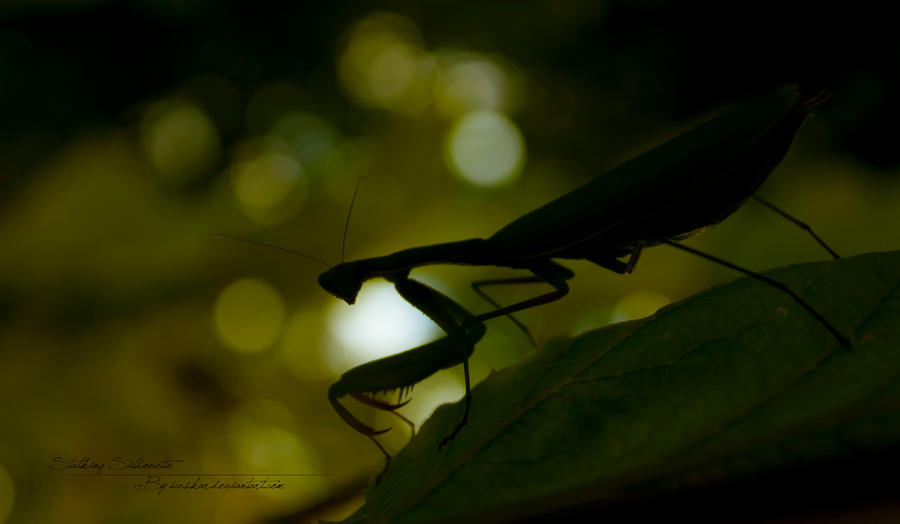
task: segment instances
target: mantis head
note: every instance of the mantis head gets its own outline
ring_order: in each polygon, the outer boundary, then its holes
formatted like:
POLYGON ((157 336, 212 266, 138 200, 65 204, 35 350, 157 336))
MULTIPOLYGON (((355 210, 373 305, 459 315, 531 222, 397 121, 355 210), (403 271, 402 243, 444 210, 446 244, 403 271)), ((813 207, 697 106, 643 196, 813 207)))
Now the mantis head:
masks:
POLYGON ((334 296, 343 300, 350 305, 354 304, 357 295, 365 278, 364 273, 357 262, 350 262, 348 263, 342 263, 335 266, 319 275, 318 280, 319 285, 326 291, 334 296))

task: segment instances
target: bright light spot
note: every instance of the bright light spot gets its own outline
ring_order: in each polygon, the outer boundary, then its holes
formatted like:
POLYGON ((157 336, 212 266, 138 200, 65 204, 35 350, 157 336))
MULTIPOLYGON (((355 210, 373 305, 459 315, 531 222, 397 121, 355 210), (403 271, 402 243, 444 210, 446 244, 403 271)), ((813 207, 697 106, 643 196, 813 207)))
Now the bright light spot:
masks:
POLYGON ((336 372, 341 373, 353 366, 415 347, 435 339, 440 332, 439 328, 425 316, 400 297, 391 285, 385 282, 370 282, 363 287, 354 306, 350 306, 336 299, 327 316, 330 334, 340 347, 340 351, 330 351, 327 356, 329 366, 336 372))
POLYGON ((448 165, 455 173, 465 180, 478 186, 491 187, 511 183, 518 175, 524 160, 524 145, 523 140, 515 124, 501 114, 491 111, 477 111, 466 115, 457 122, 445 140, 445 158, 448 165))
POLYGON ((6 520, 12 511, 14 504, 15 489, 12 479, 4 467, 0 464, 0 523, 6 522, 6 520))
POLYGON ((154 105, 147 111, 142 128, 141 139, 142 147, 150 162, 160 173, 176 182, 189 180, 204 173, 213 167, 217 161, 220 153, 220 139, 217 130, 209 118, 198 108, 186 102, 172 100, 154 105))
POLYGON ((435 87, 434 97, 437 111, 445 117, 456 118, 474 110, 484 110, 503 111, 509 104, 510 82, 504 71, 498 64, 474 54, 461 54, 448 57, 448 63, 441 71, 435 87))
POLYGON ((395 14, 379 13, 360 22, 350 31, 347 43, 338 61, 338 72, 343 85, 352 96, 365 105, 385 107, 396 111, 414 113, 420 111, 429 102, 425 87, 435 70, 435 63, 420 47, 421 38, 415 24, 408 19, 395 14))
POLYGON ((289 156, 278 153, 263 153, 254 158, 234 164, 230 170, 232 187, 242 210, 250 218, 260 224, 270 225, 282 222, 294 215, 302 205, 307 193, 307 179, 300 164, 289 156))
POLYGON ((271 284, 256 278, 245 278, 229 284, 219 295, 214 306, 214 321, 219 335, 227 347, 238 352, 253 352, 260 351, 270 346, 280 334, 285 316, 285 306, 278 292, 271 284))
POLYGON ((619 322, 623 321, 643 318, 653 314, 659 309, 671 303, 671 299, 661 294, 650 291, 638 291, 629 294, 619 300, 613 309, 612 322, 619 322))

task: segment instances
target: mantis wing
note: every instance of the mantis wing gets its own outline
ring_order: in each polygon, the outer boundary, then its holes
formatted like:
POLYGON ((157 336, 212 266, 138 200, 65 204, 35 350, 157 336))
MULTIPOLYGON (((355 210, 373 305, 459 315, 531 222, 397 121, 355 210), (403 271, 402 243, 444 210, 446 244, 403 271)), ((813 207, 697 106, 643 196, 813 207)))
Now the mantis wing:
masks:
POLYGON ((643 237, 647 240, 683 236, 693 230, 722 220, 748 198, 784 155, 806 115, 797 86, 789 85, 728 112, 649 151, 599 176, 577 189, 514 221, 486 240, 514 258, 552 255, 565 256, 564 250, 604 234, 603 243, 612 247, 621 247, 617 242, 633 243, 643 237), (679 207, 689 212, 680 214, 679 207))

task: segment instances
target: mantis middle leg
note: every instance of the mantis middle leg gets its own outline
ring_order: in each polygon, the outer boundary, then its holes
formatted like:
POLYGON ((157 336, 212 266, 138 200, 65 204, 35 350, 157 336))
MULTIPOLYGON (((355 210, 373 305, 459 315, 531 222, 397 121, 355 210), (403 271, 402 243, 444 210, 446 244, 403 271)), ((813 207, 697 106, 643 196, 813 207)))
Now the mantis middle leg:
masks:
POLYGON ((567 268, 549 259, 540 259, 535 262, 521 267, 532 272, 535 277, 523 277, 525 282, 544 282, 552 286, 555 290, 550 292, 484 313, 475 317, 475 321, 480 322, 519 311, 555 301, 566 295, 570 291, 567 282, 575 274, 567 268))
MULTIPOLYGON (((497 309, 503 307, 494 299, 481 289, 482 287, 492 285, 524 284, 529 283, 540 283, 545 281, 537 276, 531 276, 529 277, 519 277, 476 281, 471 284, 474 291, 481 297, 497 309)), ((520 329, 526 334, 533 347, 536 346, 536 341, 527 326, 526 326, 511 313, 506 316, 520 329)))
MULTIPOLYGON (((472 283, 473 290, 497 309, 493 312, 478 317, 482 319, 493 318, 495 312, 512 308, 516 311, 532 307, 558 299, 565 295, 569 289, 565 281, 573 276, 572 272, 566 268, 546 259, 543 263, 531 269, 534 275, 526 277, 518 277, 477 281, 472 283), (509 306, 505 308, 481 289, 483 286, 536 283, 544 282, 553 286, 556 291, 509 306)), ((620 274, 632 273, 641 253, 646 244, 644 240, 636 243, 627 262, 622 262, 613 256, 605 255, 592 256, 587 259, 605 268, 620 274)), ((536 345, 535 339, 528 328, 510 312, 504 314, 527 335, 533 347, 536 345)))

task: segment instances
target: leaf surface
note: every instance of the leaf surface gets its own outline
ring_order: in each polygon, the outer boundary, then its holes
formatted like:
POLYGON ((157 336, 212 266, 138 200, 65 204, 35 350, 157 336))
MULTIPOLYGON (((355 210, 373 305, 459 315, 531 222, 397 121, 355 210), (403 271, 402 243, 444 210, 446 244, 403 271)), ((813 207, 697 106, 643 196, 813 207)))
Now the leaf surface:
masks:
POLYGON ((842 347, 828 331, 785 294, 757 280, 744 278, 706 291, 660 310, 649 318, 616 324, 573 338, 557 338, 525 360, 490 376, 474 388, 470 422, 441 453, 436 447, 462 417, 463 402, 440 407, 417 435, 393 460, 381 482, 368 490, 366 504, 346 521, 403 523, 499 519, 526 516, 575 503, 636 499, 688 486, 706 485, 782 467, 900 443, 900 252, 867 254, 839 260, 802 264, 765 273, 793 289, 852 341, 852 348, 842 347))

